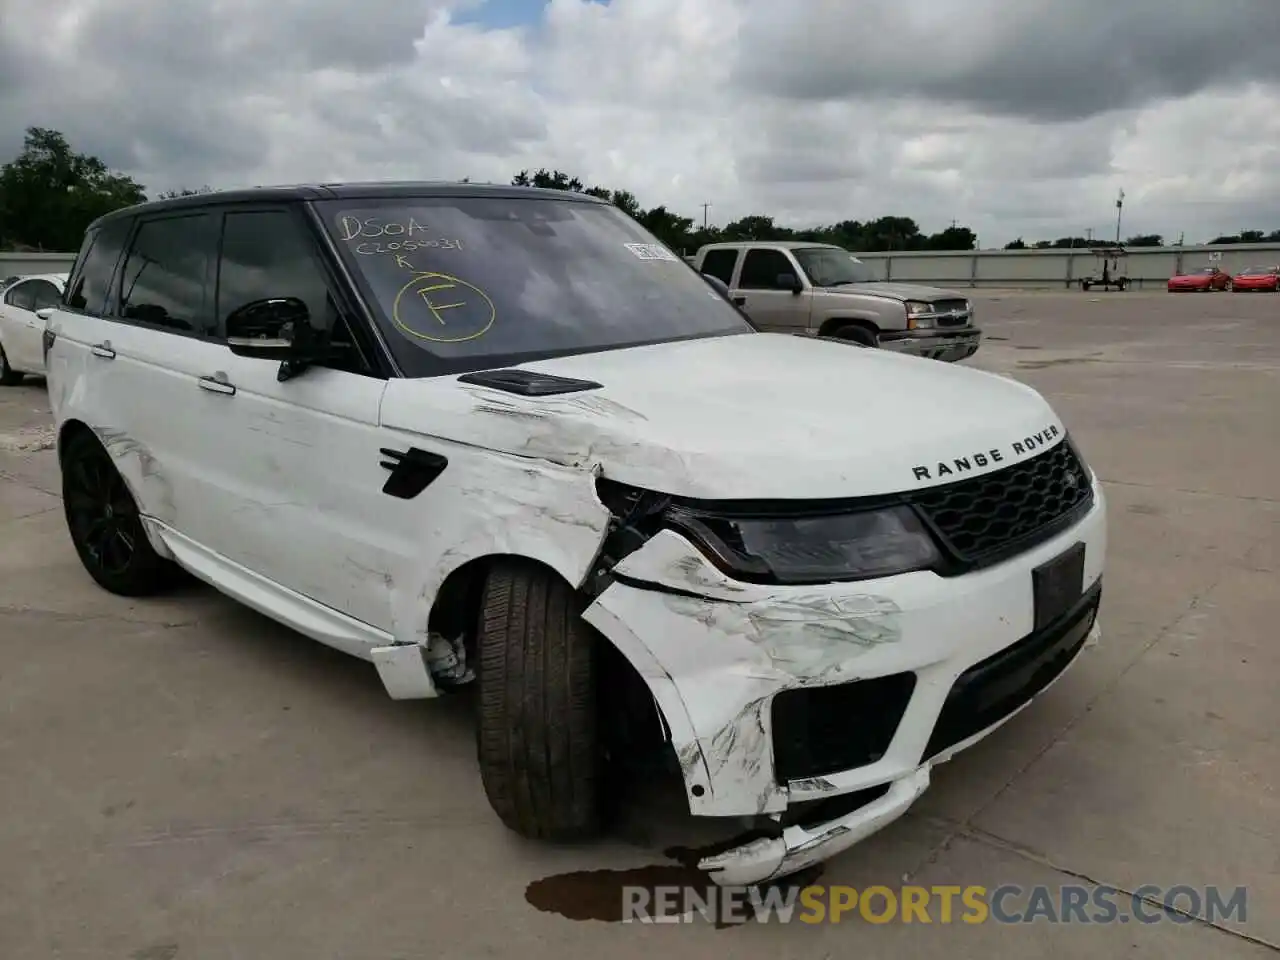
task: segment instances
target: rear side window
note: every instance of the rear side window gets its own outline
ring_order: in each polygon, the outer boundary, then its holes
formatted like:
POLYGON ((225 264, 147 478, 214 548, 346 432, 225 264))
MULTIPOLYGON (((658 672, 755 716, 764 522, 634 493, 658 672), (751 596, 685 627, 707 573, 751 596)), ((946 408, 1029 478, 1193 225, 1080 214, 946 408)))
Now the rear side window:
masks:
POLYGON ((727 285, 731 283, 733 272, 737 259, 738 251, 734 249, 714 249, 707 252, 704 256, 700 272, 716 277, 721 280, 727 285))
POLYGON ((67 307, 96 315, 105 315, 110 305, 111 282, 131 225, 127 217, 110 221, 86 235, 73 272, 69 280, 63 302, 67 307))
POLYGON ((331 303, 325 277, 316 255, 315 245, 302 222, 287 209, 227 213, 225 218, 218 272, 217 312, 219 329, 225 331, 226 316, 248 303, 262 299, 296 297, 307 305, 313 327, 324 330, 332 325, 335 311, 331 303))
POLYGON ((4 301, 6 305, 26 310, 36 310, 34 303, 35 285, 34 281, 30 281, 16 284, 4 294, 4 301))
POLYGON ((122 273, 119 315, 123 319, 203 336, 212 336, 215 329, 208 290, 208 279, 214 246, 214 217, 208 212, 146 221, 140 225, 128 252, 122 273))
POLYGON ((777 277, 782 273, 795 274, 795 269, 786 255, 779 250, 765 249, 753 249, 747 252, 743 265, 738 287, 745 289, 777 289, 777 277))

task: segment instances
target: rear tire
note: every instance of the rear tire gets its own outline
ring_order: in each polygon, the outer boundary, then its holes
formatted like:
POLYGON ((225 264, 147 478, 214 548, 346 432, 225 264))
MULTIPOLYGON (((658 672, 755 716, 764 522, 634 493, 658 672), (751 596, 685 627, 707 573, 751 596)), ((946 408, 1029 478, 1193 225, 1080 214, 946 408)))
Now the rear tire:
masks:
POLYGON ((492 808, 507 827, 525 838, 558 841, 581 840, 596 835, 602 827, 602 754, 598 729, 596 697, 598 635, 582 620, 574 591, 552 571, 529 561, 505 560, 491 568, 483 592, 477 642, 479 659, 477 746, 482 783, 492 808))
POLYGON ((834 334, 836 338, 850 341, 864 347, 875 348, 879 346, 878 335, 865 327, 854 325, 846 325, 836 330, 834 334))
POLYGON ((2 345, 0 345, 0 385, 5 386, 12 386, 20 384, 24 378, 23 374, 13 369, 10 365, 2 345))
POLYGON ((85 569, 100 586, 113 594, 134 597, 156 594, 170 587, 177 579, 178 567, 155 552, 148 539, 137 504, 108 453, 93 434, 79 430, 69 436, 61 455, 62 489, 65 516, 73 544, 85 569))

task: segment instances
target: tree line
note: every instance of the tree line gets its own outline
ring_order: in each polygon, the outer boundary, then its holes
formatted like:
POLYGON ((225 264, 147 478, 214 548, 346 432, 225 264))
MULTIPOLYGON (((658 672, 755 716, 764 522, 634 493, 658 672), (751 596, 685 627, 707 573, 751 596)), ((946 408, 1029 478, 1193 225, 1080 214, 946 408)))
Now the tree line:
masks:
MULTIPOLYGON (((27 129, 21 154, 0 168, 0 250, 69 252, 78 249, 85 229, 95 218, 116 209, 149 200, 145 187, 126 175, 111 170, 100 158, 75 151, 62 133, 49 128, 31 127, 27 129)), ((777 225, 771 216, 750 215, 723 226, 697 226, 693 220, 661 205, 646 209, 630 191, 584 185, 580 179, 555 169, 518 172, 511 183, 583 192, 609 200, 645 226, 672 249, 690 254, 703 244, 722 240, 791 239, 834 243, 852 250, 973 250, 977 239, 969 228, 955 226, 927 236, 910 217, 884 217, 866 222, 851 220, 800 230, 777 225)), ((154 199, 208 192, 210 187, 161 192, 154 199)))
MULTIPOLYGON (((1115 246, 1115 242, 1093 238, 1065 237, 1053 241, 1043 240, 1027 244, 1021 237, 1005 245, 1005 250, 1046 249, 1093 248, 1109 248, 1115 246)), ((1234 235, 1220 235, 1209 241, 1207 245, 1229 245, 1246 243, 1280 243, 1280 229, 1269 233, 1259 230, 1243 230, 1234 235)), ((1121 245, 1127 248, 1140 248, 1161 247, 1166 245, 1162 234, 1145 234, 1130 237, 1124 240, 1121 245)), ((1182 245, 1180 240, 1174 245, 1182 245)))
MULTIPOLYGON (((149 199, 143 186, 128 176, 111 170, 100 158, 73 150, 63 133, 48 128, 30 127, 25 132, 23 149, 17 157, 0 167, 0 250, 72 252, 79 248, 86 226, 102 214, 149 199)), ((211 191, 208 187, 160 193, 156 198, 211 191)))
MULTIPOLYGON (((29 127, 19 156, 0 167, 0 250, 68 252, 78 249, 86 226, 102 214, 149 199, 144 186, 128 176, 111 170, 100 158, 75 151, 61 132, 49 128, 29 127)), ((835 244, 851 251, 961 251, 977 249, 977 237, 970 228, 954 224, 939 232, 926 235, 911 217, 886 216, 864 221, 850 219, 806 228, 792 228, 775 223, 774 217, 756 213, 723 225, 703 224, 663 205, 645 209, 633 193, 597 185, 586 186, 581 179, 561 170, 522 170, 512 178, 511 184, 580 192, 607 199, 641 223, 670 248, 688 255, 707 242, 752 240, 797 240, 835 244)), ((1028 244, 1020 238, 1006 245, 1004 249, 1048 249, 1104 247, 1112 244, 1092 238, 1068 237, 1028 244)), ((1211 240, 1214 244, 1280 242, 1280 229, 1269 234, 1251 230, 1211 240)), ((1124 241, 1129 247, 1162 246, 1162 235, 1142 235, 1124 241)), ((210 187, 160 192, 154 199, 210 192, 210 187)))
POLYGON ((977 235, 967 227, 953 225, 938 233, 925 235, 912 218, 888 216, 868 221, 846 220, 826 225, 797 229, 776 224, 773 217, 759 214, 747 216, 722 226, 713 225, 699 226, 693 219, 670 210, 664 205, 645 209, 631 192, 598 186, 586 187, 579 178, 558 170, 539 169, 535 171, 522 170, 513 177, 511 184, 581 192, 609 200, 640 223, 674 251, 690 254, 703 244, 724 241, 759 240, 799 240, 834 244, 855 252, 893 250, 972 250, 976 248, 977 235))

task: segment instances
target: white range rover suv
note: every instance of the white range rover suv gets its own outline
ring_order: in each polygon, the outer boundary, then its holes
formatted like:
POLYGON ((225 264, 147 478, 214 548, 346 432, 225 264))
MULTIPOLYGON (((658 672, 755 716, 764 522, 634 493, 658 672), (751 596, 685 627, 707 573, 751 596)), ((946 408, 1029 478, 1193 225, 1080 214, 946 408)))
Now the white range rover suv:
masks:
POLYGON ((1053 409, 1031 388, 975 369, 756 330, 720 291, 613 205, 580 194, 467 184, 331 184, 209 194, 138 205, 90 225, 60 306, 41 311, 69 534, 88 572, 107 591, 136 596, 163 589, 180 568, 305 635, 374 664, 390 696, 407 700, 476 687, 479 768, 489 802, 506 826, 530 838, 585 838, 607 823, 612 766, 653 748, 671 759, 693 815, 748 819, 758 830, 700 865, 719 883, 751 883, 786 875, 829 857, 892 822, 928 787, 931 767, 993 731, 1058 678, 1094 634, 1107 541, 1103 492, 1053 409))

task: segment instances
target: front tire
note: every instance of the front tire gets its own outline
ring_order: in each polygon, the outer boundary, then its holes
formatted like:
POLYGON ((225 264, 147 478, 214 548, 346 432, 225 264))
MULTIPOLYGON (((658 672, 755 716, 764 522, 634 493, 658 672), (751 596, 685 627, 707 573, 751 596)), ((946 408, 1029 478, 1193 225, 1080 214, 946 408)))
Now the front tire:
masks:
POLYGON ((20 384, 23 380, 24 376, 21 372, 14 370, 9 363, 7 356, 2 345, 0 345, 0 386, 12 386, 20 384))
POLYGON ((86 570, 99 585, 113 594, 133 597, 151 595, 162 591, 174 582, 176 569, 171 562, 159 556, 150 544, 136 503, 110 456, 94 435, 86 431, 77 431, 69 436, 61 456, 63 504, 69 532, 74 546, 86 570))
POLYGON ((855 325, 847 325, 836 330, 834 336, 857 344, 864 347, 874 348, 878 347, 879 343, 877 334, 863 326, 855 325))
POLYGON ((489 571, 483 593, 478 633, 479 705, 477 744, 482 783, 492 808, 508 828, 529 839, 564 841, 588 839, 602 827, 602 756, 597 720, 596 684, 599 637, 581 618, 574 590, 553 572, 529 561, 501 561, 489 571))

